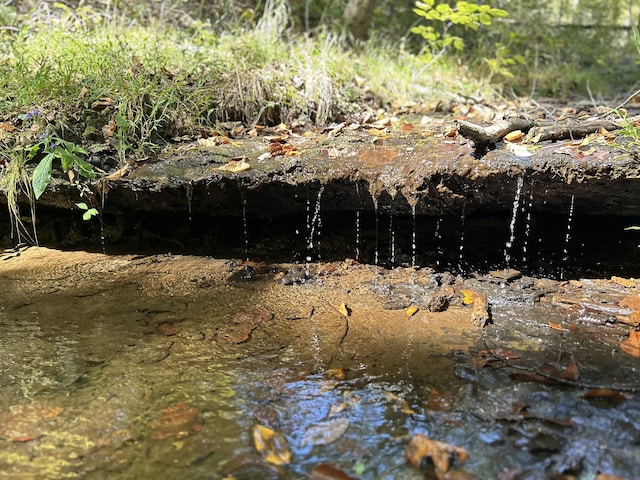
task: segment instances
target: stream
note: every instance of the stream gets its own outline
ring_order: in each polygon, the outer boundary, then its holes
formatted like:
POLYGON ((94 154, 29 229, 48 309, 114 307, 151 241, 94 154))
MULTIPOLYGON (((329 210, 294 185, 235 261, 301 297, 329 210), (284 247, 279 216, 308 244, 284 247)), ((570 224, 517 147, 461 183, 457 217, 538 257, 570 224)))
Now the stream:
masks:
POLYGON ((408 462, 404 454, 411 439, 420 434, 467 451, 468 460, 451 458, 447 473, 435 472, 428 456, 421 459, 423 470, 441 478, 517 479, 570 478, 637 478, 640 464, 640 360, 620 347, 629 334, 629 326, 620 322, 633 316, 622 300, 638 293, 637 281, 620 278, 564 281, 529 277, 511 269, 463 276, 425 267, 384 268, 351 260, 329 262, 269 263, 178 255, 112 255, 31 247, 0 256, 0 346, 0 403, 0 468, 3 478, 86 478, 294 479, 301 478, 422 479, 426 475, 408 462), (478 304, 473 298, 487 297, 487 324, 472 321, 478 304), (260 448, 256 442, 256 430, 276 436, 260 448))

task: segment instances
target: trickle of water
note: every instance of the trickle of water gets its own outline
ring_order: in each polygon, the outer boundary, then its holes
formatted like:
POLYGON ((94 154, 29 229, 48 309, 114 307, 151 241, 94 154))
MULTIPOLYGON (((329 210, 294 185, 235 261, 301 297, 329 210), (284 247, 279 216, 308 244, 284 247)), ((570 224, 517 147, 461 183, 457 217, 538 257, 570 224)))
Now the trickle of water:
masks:
POLYGON ((562 263, 560 275, 561 280, 565 279, 564 273, 565 267, 569 259, 569 255, 568 248, 571 237, 572 220, 574 213, 574 204, 575 200, 574 195, 572 195, 568 215, 567 226, 564 240, 563 251, 562 263))
POLYGON ((247 203, 246 198, 242 189, 240 192, 241 196, 242 206, 242 222, 243 226, 244 246, 244 250, 245 258, 248 262, 249 258, 249 253, 248 255, 249 249, 248 229, 247 220, 247 213, 246 209, 247 203))
POLYGON ((526 268, 527 264, 528 249, 531 229, 532 208, 534 196, 533 189, 534 183, 532 179, 530 186, 528 201, 527 206, 527 210, 525 226, 525 231, 523 245, 523 264, 526 268))
POLYGON ((390 248, 389 257, 391 266, 395 265, 395 237, 394 220, 394 216, 391 211, 389 219, 389 228, 390 248))
POLYGON ((512 215, 510 223, 510 236, 508 240, 505 245, 504 255, 505 257, 506 268, 510 268, 510 262, 511 258, 510 251, 514 241, 515 241, 515 229, 516 225, 517 217, 524 180, 521 175, 517 180, 517 184, 515 196, 514 200, 513 205, 512 215))
POLYGON ((355 260, 359 262, 360 256, 360 226, 361 222, 360 215, 360 210, 356 210, 355 229, 356 227, 355 249, 355 260))
POLYGON ((442 258, 443 252, 442 246, 441 242, 442 236, 440 232, 441 227, 442 217, 438 215, 436 222, 436 224, 434 232, 434 236, 436 240, 436 260, 435 262, 437 266, 440 266, 440 258, 442 258))
POLYGON ((374 206, 375 228, 375 248, 374 261, 374 265, 378 266, 379 262, 379 222, 378 203, 376 198, 374 198, 374 206))
POLYGON ((192 221, 192 211, 193 189, 193 185, 190 181, 185 187, 187 201, 188 207, 188 217, 189 221, 192 221))
POLYGON ((324 184, 321 184, 317 194, 317 196, 313 215, 311 218, 310 213, 311 213, 309 199, 308 200, 307 209, 308 213, 307 228, 308 233, 307 244, 307 248, 310 250, 314 248, 314 238, 317 232, 319 236, 321 225, 322 225, 321 221, 320 212, 321 198, 324 191, 324 184))
POLYGON ((412 257, 411 266, 416 268, 417 258, 417 253, 416 230, 416 205, 414 202, 412 205, 412 257))
POLYGON ((466 214, 465 210, 465 206, 463 203, 461 214, 461 225, 460 229, 461 233, 460 235, 459 256, 459 263, 458 267, 459 271, 464 271, 464 238, 465 222, 466 214))

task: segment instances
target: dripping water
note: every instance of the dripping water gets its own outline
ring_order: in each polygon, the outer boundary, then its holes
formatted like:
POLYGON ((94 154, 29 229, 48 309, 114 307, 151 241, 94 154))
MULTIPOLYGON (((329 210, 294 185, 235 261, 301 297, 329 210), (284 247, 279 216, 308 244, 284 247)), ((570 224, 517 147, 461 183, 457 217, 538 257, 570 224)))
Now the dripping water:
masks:
POLYGON ((193 189, 193 184, 194 183, 190 182, 189 183, 185 185, 186 196, 187 200, 188 212, 188 217, 189 221, 192 221, 192 211, 193 189))
POLYGON ((242 222, 243 228, 244 246, 244 250, 245 258, 248 262, 249 258, 249 242, 248 233, 247 210, 247 201, 244 192, 240 190, 242 205, 242 222))
POLYGON ((319 189, 317 195, 313 216, 311 218, 311 214, 310 203, 308 199, 307 210, 308 214, 307 219, 307 227, 308 231, 307 246, 308 250, 312 250, 314 247, 314 238, 317 232, 319 238, 322 223, 321 221, 320 212, 321 198, 324 191, 324 186, 325 185, 321 184, 319 189))
POLYGON ((440 230, 441 228, 442 216, 438 215, 434 232, 434 236, 436 244, 436 257, 435 264, 439 267, 441 262, 440 261, 443 255, 442 243, 441 242, 442 236, 440 230))
POLYGON ((372 197, 373 199, 374 212, 375 224, 375 246, 374 263, 375 267, 379 265, 379 220, 378 205, 378 201, 376 197, 372 197))
POLYGON ((464 269, 464 244, 465 222, 466 213, 465 210, 465 206, 463 203, 461 214, 460 240, 459 249, 459 261, 458 270, 462 272, 466 269, 464 269))
POLYGON ((412 201, 412 243, 411 248, 412 246, 412 252, 411 267, 415 268, 417 261, 417 254, 416 231, 416 203, 412 201))
POLYGON ((523 245, 523 264, 525 268, 527 267, 529 239, 530 239, 531 228, 532 208, 534 196, 533 189, 534 183, 532 179, 530 186, 529 195, 527 205, 527 210, 525 226, 525 231, 523 245))
POLYGON ((505 258, 506 268, 509 268, 510 266, 511 255, 510 254, 511 248, 515 240, 515 230, 522 189, 524 180, 522 176, 517 178, 517 186, 514 200, 513 204, 512 215, 510 223, 510 236, 508 240, 505 245, 504 256, 505 258))
POLYGON ((569 258, 569 253, 568 249, 571 236, 572 221, 574 213, 574 202, 575 200, 574 195, 572 195, 568 215, 567 226, 564 240, 563 251, 562 263, 560 275, 560 279, 563 280, 565 279, 565 266, 567 265, 569 258))
POLYGON ((355 245, 355 260, 359 262, 360 256, 360 233, 361 217, 360 210, 358 210, 360 209, 356 210, 355 225, 356 232, 355 245))
POLYGON ((395 265, 395 236, 394 221, 394 217, 393 212, 390 212, 389 217, 389 230, 390 246, 390 250, 389 255, 391 268, 395 265))

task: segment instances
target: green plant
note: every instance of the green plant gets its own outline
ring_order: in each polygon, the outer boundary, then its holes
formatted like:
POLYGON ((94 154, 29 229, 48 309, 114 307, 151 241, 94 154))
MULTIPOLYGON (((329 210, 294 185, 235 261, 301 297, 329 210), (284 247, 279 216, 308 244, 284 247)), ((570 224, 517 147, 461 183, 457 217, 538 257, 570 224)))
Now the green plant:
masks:
POLYGON ((79 155, 88 155, 88 151, 72 142, 62 139, 56 136, 47 136, 44 141, 34 145, 27 150, 27 157, 30 159, 36 158, 41 149, 45 155, 39 162, 34 170, 31 182, 35 199, 38 200, 50 182, 54 159, 60 160, 62 170, 69 176, 70 180, 74 180, 76 171, 81 176, 91 180, 96 176, 91 165, 81 158, 79 155))
POLYGON ((415 2, 414 14, 424 18, 429 22, 438 26, 438 30, 432 25, 419 25, 412 28, 411 32, 422 36, 426 41, 427 50, 424 54, 424 60, 428 63, 434 63, 451 47, 461 51, 464 47, 464 41, 461 37, 450 32, 451 27, 458 25, 466 29, 477 30, 482 25, 489 26, 494 18, 508 16, 508 12, 501 9, 493 8, 488 5, 480 5, 460 0, 453 7, 445 3, 435 4, 435 0, 427 0, 423 2, 419 1, 415 2))
POLYGON ((84 211, 83 216, 83 220, 87 221, 91 219, 93 217, 98 215, 99 213, 97 209, 95 208, 91 208, 84 202, 80 202, 76 203, 76 205, 79 209, 84 211))

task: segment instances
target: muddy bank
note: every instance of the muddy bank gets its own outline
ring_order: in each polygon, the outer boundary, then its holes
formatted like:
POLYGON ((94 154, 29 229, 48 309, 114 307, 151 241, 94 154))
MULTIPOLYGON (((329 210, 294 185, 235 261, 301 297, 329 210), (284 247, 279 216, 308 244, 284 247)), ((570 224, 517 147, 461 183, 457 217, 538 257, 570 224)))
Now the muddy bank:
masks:
MULTIPOLYGON (((326 211, 373 211, 377 206, 390 205, 398 213, 425 215, 458 214, 463 207, 467 213, 482 211, 511 211, 519 177, 524 178, 531 199, 533 211, 558 213, 565 210, 569 198, 574 197, 579 212, 595 215, 640 215, 639 188, 640 164, 631 152, 613 145, 599 145, 591 155, 583 156, 573 147, 554 142, 534 146, 527 157, 518 156, 500 146, 477 159, 471 142, 461 137, 451 139, 436 131, 416 127, 409 131, 372 134, 366 130, 343 133, 339 136, 315 135, 288 136, 281 144, 290 148, 282 154, 268 155, 274 144, 263 136, 218 144, 188 144, 164 154, 152 161, 142 162, 121 178, 111 178, 98 192, 105 197, 104 208, 116 213, 131 214, 166 212, 210 216, 239 215, 244 198, 254 206, 253 213, 259 216, 270 217, 305 211, 309 191, 324 187, 322 208, 326 211), (219 167, 234 159, 245 161, 250 169, 236 173, 220 171, 219 167)), ((72 208, 78 193, 66 183, 57 183, 41 200, 42 205, 72 208)))
MULTIPOLYGON (((427 266, 465 271, 515 267, 534 275, 558 277, 581 276, 640 275, 637 232, 624 231, 626 227, 640 224, 640 165, 632 148, 601 138, 592 138, 587 151, 578 141, 543 142, 516 150, 499 144, 480 158, 469 140, 450 134, 450 122, 441 122, 438 127, 421 127, 409 123, 381 129, 363 127, 295 134, 291 132, 234 138, 216 136, 183 143, 156 158, 134 163, 93 183, 91 195, 80 198, 77 187, 59 179, 50 186, 37 204, 38 240, 41 245, 111 252, 175 253, 247 258, 271 261, 340 260, 347 258, 388 266, 427 266), (98 218, 85 222, 75 204, 82 199, 100 211, 98 218)), ((3 247, 13 246, 17 239, 7 216, 0 216, 3 247)), ((28 204, 22 204, 22 219, 27 231, 31 229, 28 204)))

